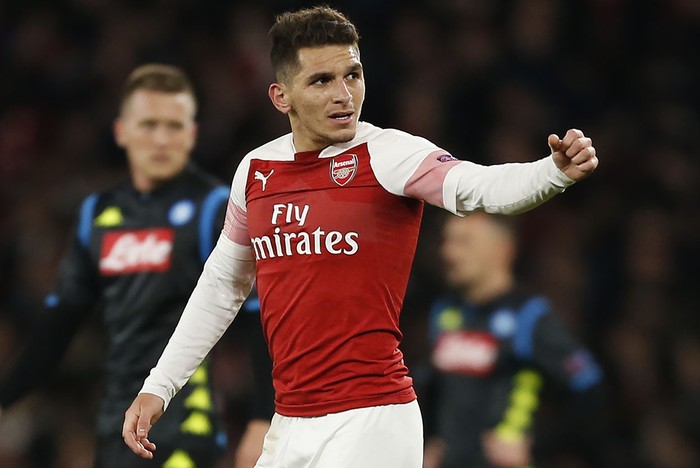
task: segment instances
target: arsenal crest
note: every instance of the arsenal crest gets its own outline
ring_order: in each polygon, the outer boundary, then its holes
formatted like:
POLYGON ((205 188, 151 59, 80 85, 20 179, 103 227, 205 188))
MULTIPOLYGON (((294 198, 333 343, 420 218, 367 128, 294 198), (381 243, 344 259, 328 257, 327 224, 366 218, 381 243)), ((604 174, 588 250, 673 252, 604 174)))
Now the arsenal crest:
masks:
POLYGON ((333 181, 340 186, 344 186, 352 180, 357 172, 358 160, 357 156, 354 154, 346 154, 333 158, 330 162, 330 176, 333 181))

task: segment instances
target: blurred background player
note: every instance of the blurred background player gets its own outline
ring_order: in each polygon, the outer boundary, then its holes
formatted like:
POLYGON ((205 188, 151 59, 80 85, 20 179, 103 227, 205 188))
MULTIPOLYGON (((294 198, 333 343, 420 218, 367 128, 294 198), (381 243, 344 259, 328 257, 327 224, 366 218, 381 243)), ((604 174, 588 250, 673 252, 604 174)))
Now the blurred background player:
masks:
MULTIPOLYGON (((197 137, 196 115, 197 103, 190 80, 180 68, 160 64, 147 64, 135 69, 126 80, 114 129, 115 142, 126 152, 131 179, 105 192, 89 195, 81 206, 74 238, 62 261, 54 290, 45 300, 45 310, 33 339, 0 385, 0 406, 5 410, 44 381, 57 366, 77 331, 96 307, 101 308, 108 335, 105 394, 100 407, 97 425, 96 467, 150 466, 211 467, 221 456, 225 438, 216 417, 208 359, 203 362, 183 390, 172 402, 170 409, 157 429, 161 446, 154 464, 136 459, 122 441, 121 428, 123 413, 167 343, 223 224, 229 190, 221 182, 197 169, 189 160, 197 137)), ((254 313, 242 315, 251 345, 251 353, 255 353, 259 399, 251 410, 252 422, 239 450, 239 467, 251 466, 261 451, 262 436, 256 428, 271 417, 273 399, 269 374, 271 370, 260 328, 257 299, 253 296, 244 309, 254 313)))
POLYGON ((576 341, 552 311, 547 299, 522 291, 515 277, 514 269, 517 255, 516 234, 512 219, 476 212, 467 217, 450 217, 445 220, 441 250, 445 268, 445 277, 453 293, 437 299, 430 314, 430 336, 434 376, 432 392, 425 396, 434 402, 427 412, 436 435, 427 438, 425 468, 526 467, 533 461, 533 422, 540 405, 544 383, 551 381, 570 392, 568 403, 578 417, 567 421, 580 435, 582 441, 591 436, 581 424, 599 415, 593 411, 601 399, 601 371, 589 352, 576 341))

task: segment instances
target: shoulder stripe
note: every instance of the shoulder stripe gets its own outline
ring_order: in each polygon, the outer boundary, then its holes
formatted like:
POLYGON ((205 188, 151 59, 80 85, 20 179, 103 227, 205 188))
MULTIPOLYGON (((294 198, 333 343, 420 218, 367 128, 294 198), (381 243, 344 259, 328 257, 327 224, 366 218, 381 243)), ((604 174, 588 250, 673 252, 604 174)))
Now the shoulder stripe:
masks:
POLYGON ((411 197, 423 200, 430 204, 441 208, 445 208, 444 192, 444 182, 447 174, 453 166, 461 163, 443 151, 434 151, 427 155, 407 181, 403 191, 405 195, 411 197))
POLYGON ((99 198, 98 194, 93 193, 84 200, 81 206, 79 218, 79 222, 77 235, 80 243, 83 247, 88 248, 90 239, 94 216, 94 210, 99 198))
POLYGON ((536 326, 539 320, 544 314, 548 313, 550 308, 547 300, 542 297, 535 297, 527 302, 523 307, 518 314, 518 324, 513 341, 514 352, 517 357, 522 360, 528 360, 532 357, 533 349, 533 337, 536 326))
POLYGON ((224 227, 222 226, 215 227, 214 224, 216 217, 217 211, 223 202, 227 201, 229 197, 229 188, 225 186, 219 186, 211 191, 204 200, 201 211, 199 230, 199 247, 200 259, 202 263, 206 261, 214 246, 214 229, 224 227))

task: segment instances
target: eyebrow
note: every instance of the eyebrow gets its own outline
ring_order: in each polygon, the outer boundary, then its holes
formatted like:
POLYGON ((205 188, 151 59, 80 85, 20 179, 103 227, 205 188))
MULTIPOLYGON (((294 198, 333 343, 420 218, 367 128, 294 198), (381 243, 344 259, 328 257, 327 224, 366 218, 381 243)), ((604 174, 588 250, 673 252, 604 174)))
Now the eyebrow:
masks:
POLYGON ((307 81, 308 83, 312 83, 320 79, 329 79, 333 77, 333 74, 329 72, 318 72, 320 73, 315 73, 307 77, 307 81))
MULTIPOLYGON (((329 79, 333 77, 335 73, 329 72, 319 72, 311 75, 307 78, 307 83, 312 83, 320 79, 329 79)), ((346 69, 345 74, 362 71, 363 67, 361 63, 356 63, 346 69)))

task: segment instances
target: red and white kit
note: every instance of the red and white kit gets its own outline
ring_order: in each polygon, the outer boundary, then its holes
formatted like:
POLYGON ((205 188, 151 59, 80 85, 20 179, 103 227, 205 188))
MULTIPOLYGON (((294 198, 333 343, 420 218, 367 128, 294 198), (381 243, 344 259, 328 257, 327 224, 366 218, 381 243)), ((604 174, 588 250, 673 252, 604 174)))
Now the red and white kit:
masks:
POLYGON ((295 417, 318 416, 357 408, 410 402, 416 398, 400 349, 399 316, 418 237, 423 201, 462 215, 477 209, 495 213, 513 214, 531 209, 574 183, 558 170, 550 156, 532 163, 485 166, 457 160, 428 140, 395 130, 380 128, 361 122, 354 140, 315 152, 296 153, 290 133, 252 151, 242 161, 234 177, 226 223, 218 243, 210 257, 171 341, 141 391, 161 396, 167 402, 184 383, 233 320, 255 277, 260 298, 264 331, 274 363, 273 377, 276 393, 277 413, 295 417))

